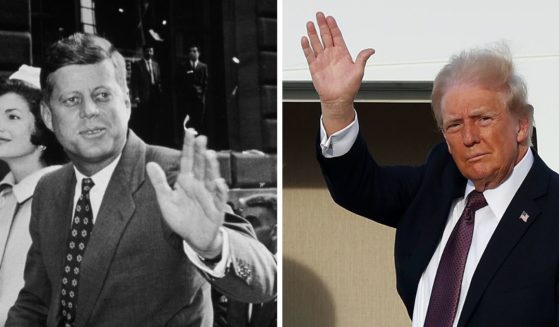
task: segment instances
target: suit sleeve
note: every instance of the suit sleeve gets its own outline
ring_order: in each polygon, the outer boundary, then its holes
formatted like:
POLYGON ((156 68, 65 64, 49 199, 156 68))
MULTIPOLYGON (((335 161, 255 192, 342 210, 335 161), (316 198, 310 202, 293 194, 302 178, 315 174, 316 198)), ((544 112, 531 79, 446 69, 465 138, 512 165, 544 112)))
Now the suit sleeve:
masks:
POLYGON ((32 209, 30 224, 30 232, 32 240, 32 244, 28 252, 24 274, 25 285, 20 292, 14 305, 10 310, 8 314, 8 318, 5 326, 45 326, 48 312, 48 306, 50 302, 51 290, 51 286, 42 257, 41 250, 40 229, 38 215, 40 202, 39 182, 33 198, 32 209))
POLYGON ((203 273, 207 280, 222 293, 227 296, 238 301, 245 302, 266 302, 271 300, 276 296, 277 290, 277 264, 274 255, 262 244, 256 238, 252 228, 248 222, 239 216, 227 213, 225 219, 224 226, 227 230, 229 235, 230 261, 223 278, 215 278, 205 273, 203 273))
MULTIPOLYGON (((261 243, 257 240, 252 227, 248 221, 241 217, 230 213, 225 213, 223 227, 227 230, 229 238, 229 260, 224 277, 216 278, 197 268, 201 275, 223 294, 238 301, 257 303, 271 301, 277 294, 277 264, 275 256, 261 243)), ((173 185, 179 169, 178 158, 179 152, 176 152, 175 160, 171 159, 164 165, 169 185, 173 185)), ((177 234, 176 235, 161 216, 164 232, 178 250, 183 251, 183 241, 177 234)), ((148 161, 162 162, 155 158, 149 158, 148 161)))
POLYGON ((416 167, 407 167, 399 166, 385 167, 379 166, 369 153, 365 142, 360 134, 356 140, 349 152, 342 156, 331 158, 326 158, 322 155, 318 137, 316 148, 319 163, 330 193, 336 203, 350 211, 388 226, 396 227, 400 219, 411 203, 421 184, 424 173, 424 166, 416 167))

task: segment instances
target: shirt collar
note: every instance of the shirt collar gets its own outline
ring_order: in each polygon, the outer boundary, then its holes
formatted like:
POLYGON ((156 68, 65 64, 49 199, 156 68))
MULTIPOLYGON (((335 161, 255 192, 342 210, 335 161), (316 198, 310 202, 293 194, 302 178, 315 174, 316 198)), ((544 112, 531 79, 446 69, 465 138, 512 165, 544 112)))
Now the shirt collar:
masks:
POLYGON ((122 155, 122 152, 119 156, 108 165, 93 175, 91 176, 87 176, 81 173, 74 165, 74 169, 78 185, 81 185, 81 179, 90 177, 93 181, 95 186, 97 186, 97 189, 106 189, 113 173, 122 155))
POLYGON ((47 173, 51 172, 61 167, 62 166, 57 165, 45 167, 30 174, 21 180, 19 183, 15 184, 15 180, 13 175, 10 171, 0 183, 1 184, 7 183, 13 186, 12 190, 16 199, 18 203, 23 203, 32 196, 35 189, 36 185, 41 177, 47 173))
MULTIPOLYGON (((15 184, 15 178, 12 172, 10 172, 12 171, 8 172, 2 180, 1 182, 0 180, 0 185, 10 185, 12 188, 15 184)), ((2 187, 3 189, 3 186, 2 187)))
MULTIPOLYGON (((498 187, 484 191, 483 193, 490 208, 496 217, 499 219, 503 216, 511 201, 529 172, 534 161, 534 156, 530 148, 520 162, 514 167, 510 176, 501 184, 498 187)), ((465 191, 464 200, 469 194, 475 187, 472 181, 468 180, 465 191)))

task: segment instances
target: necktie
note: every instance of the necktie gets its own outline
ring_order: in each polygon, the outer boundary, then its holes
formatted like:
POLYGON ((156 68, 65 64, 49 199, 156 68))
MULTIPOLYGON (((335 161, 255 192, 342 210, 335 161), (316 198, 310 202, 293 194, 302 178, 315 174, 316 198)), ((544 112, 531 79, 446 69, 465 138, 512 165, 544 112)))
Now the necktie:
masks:
POLYGON ((444 249, 438 268, 433 286, 425 321, 424 327, 451 327, 456 315, 462 281, 465 265, 472 239, 473 231, 474 227, 475 213, 478 209, 485 207, 487 203, 482 193, 474 190, 469 194, 466 206, 451 234, 444 249))
POLYGON ((152 66, 152 61, 150 60, 152 59, 148 60, 148 69, 150 74, 151 84, 153 85, 155 84, 155 80, 152 66))
POLYGON ((64 327, 69 327, 73 326, 77 310, 80 266, 84 256, 86 246, 93 228, 93 218, 89 196, 90 189, 94 186, 92 179, 85 177, 82 181, 82 192, 77 202, 73 218, 71 231, 68 240, 67 252, 65 260, 61 291, 61 298, 62 320, 64 327))

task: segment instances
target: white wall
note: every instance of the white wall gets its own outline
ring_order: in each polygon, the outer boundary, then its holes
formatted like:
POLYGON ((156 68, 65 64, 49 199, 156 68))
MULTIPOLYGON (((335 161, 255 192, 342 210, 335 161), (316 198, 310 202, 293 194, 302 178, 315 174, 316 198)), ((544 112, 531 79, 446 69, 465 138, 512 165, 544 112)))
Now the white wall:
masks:
POLYGON ((439 0, 408 1, 398 0, 372 1, 360 0, 330 1, 324 0, 283 0, 283 80, 294 81, 310 81, 305 59, 300 48, 300 37, 305 34, 305 22, 314 19, 315 12, 320 10, 336 18, 352 54, 356 55, 360 49, 371 47, 376 48, 376 53, 368 63, 364 79, 371 81, 431 81, 451 55, 461 50, 502 40, 509 44, 521 75, 525 78, 528 85, 530 102, 534 105, 536 124, 538 131, 538 149, 545 161, 554 169, 559 171, 559 56, 559 1, 551 0, 518 1, 488 0, 449 1, 439 0))

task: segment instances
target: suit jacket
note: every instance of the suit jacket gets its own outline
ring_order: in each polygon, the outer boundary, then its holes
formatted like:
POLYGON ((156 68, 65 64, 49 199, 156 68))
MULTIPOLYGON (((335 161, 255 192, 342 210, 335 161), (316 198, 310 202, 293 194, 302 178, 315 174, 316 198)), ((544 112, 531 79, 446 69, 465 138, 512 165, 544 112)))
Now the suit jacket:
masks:
MULTIPOLYGON (((148 69, 146 61, 142 59, 132 63, 131 80, 131 87, 132 99, 139 98, 141 103, 147 103, 152 96, 155 95, 151 93, 155 90, 154 89, 151 84, 151 76, 148 69)), ((155 88, 158 92, 162 92, 160 69, 158 63, 152 59, 152 65, 154 76, 155 84, 155 88)))
MULTIPOLYGON (((256 240, 249 224, 238 216, 226 215, 225 227, 229 229, 231 262, 225 277, 217 279, 206 276, 191 263, 184 253, 181 239, 171 231, 161 214, 152 185, 146 174, 145 166, 150 160, 159 163, 166 172, 170 183, 176 178, 180 153, 175 150, 147 145, 130 131, 127 143, 106 190, 80 270, 79 293, 75 326, 211 326, 212 316, 209 281, 222 292, 243 301, 256 302, 268 300, 276 293, 275 260, 272 254, 256 240)), ((68 164, 57 171, 45 176, 38 184, 33 203, 30 231, 33 242, 28 254, 24 277, 25 285, 9 315, 7 326, 57 326, 60 318, 60 287, 64 259, 72 214, 74 189, 76 181, 72 165, 68 164)))
MULTIPOLYGON (((480 260, 472 279, 461 315, 457 326, 558 326, 559 271, 559 175, 547 167, 535 153, 534 164, 510 204, 490 240, 480 260), (530 218, 525 222, 518 217, 525 211, 530 218)), ((453 200, 464 195, 466 180, 461 174, 449 153, 446 144, 440 144, 433 149, 424 165, 417 167, 380 167, 369 154, 364 141, 360 135, 351 149, 345 156, 328 159, 318 153, 318 158, 332 196, 337 203, 351 211, 397 229, 395 244, 395 260, 398 292, 411 317, 414 306, 418 283, 432 256, 441 238, 453 200)))
POLYGON ((183 85, 184 89, 184 95, 187 100, 199 100, 203 102, 204 100, 208 82, 208 68, 206 64, 200 61, 199 61, 195 68, 191 64, 188 59, 181 69, 179 76, 180 80, 180 85, 183 85))
POLYGON ((214 322, 213 327, 277 327, 277 299, 264 303, 255 303, 251 304, 233 300, 215 290, 212 290, 212 298, 214 313, 214 322))

